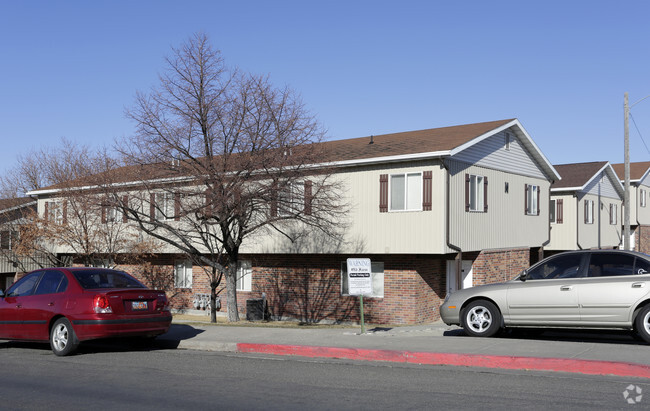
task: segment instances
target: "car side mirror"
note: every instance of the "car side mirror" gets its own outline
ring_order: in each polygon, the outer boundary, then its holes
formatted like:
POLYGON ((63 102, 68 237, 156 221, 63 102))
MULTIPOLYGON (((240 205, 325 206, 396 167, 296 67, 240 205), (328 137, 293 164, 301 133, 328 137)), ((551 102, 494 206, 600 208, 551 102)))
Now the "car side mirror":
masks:
POLYGON ((519 277, 519 280, 523 282, 527 280, 528 274, 526 270, 523 270, 519 277))

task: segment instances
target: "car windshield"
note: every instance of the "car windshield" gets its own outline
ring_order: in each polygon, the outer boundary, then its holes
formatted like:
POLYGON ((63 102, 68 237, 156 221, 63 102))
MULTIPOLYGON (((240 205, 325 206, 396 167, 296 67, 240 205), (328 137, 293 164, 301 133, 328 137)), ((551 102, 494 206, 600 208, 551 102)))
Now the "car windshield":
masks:
POLYGON ((81 286, 85 289, 97 289, 120 288, 145 288, 147 287, 126 273, 117 271, 97 270, 78 270, 73 272, 73 274, 81 286))

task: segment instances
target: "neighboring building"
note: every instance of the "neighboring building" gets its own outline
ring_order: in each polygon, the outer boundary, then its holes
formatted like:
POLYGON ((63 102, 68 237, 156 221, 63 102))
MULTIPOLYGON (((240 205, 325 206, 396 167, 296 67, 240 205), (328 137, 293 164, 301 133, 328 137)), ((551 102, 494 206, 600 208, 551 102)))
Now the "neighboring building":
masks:
MULTIPOLYGON (((636 250, 650 255, 650 204, 648 204, 650 189, 650 162, 634 162, 630 164, 630 205, 630 247, 636 250)), ((622 185, 624 184, 625 176, 624 163, 612 165, 622 185)), ((625 222, 621 220, 621 227, 625 222)))
MULTIPOLYGON (((336 176, 344 183, 352 205, 345 240, 335 247, 312 244, 299 247, 282 236, 257 237, 241 246, 240 280, 238 284, 239 308, 245 310, 247 299, 266 296, 271 313, 277 318, 296 318, 306 321, 349 321, 358 319, 357 298, 346 295, 346 258, 366 257, 372 260, 373 297, 364 299, 366 321, 378 323, 418 323, 437 320, 439 306, 448 291, 469 286, 511 279, 539 257, 550 240, 548 208, 551 184, 561 178, 517 119, 325 142, 327 165, 336 167, 336 176)), ((198 273, 201 269, 171 253, 156 256, 155 263, 174 268, 177 286, 185 297, 175 299, 176 305, 191 308, 193 295, 209 293, 208 283, 198 273)), ((38 197, 39 214, 46 214, 46 206, 56 199, 56 189, 29 193, 38 197)))
POLYGON ((37 202, 31 198, 16 198, 12 199, 0 199, 0 290, 4 290, 15 281, 16 275, 39 267, 34 258, 19 258, 14 254, 15 243, 19 234, 19 229, 21 222, 28 213, 36 211, 36 206, 37 202))
POLYGON ((618 248, 622 242, 622 220, 623 189, 611 165, 607 162, 591 162, 559 165, 553 167, 561 174, 562 179, 553 183, 551 187, 550 215, 551 241, 546 250, 559 251, 598 248, 618 248))

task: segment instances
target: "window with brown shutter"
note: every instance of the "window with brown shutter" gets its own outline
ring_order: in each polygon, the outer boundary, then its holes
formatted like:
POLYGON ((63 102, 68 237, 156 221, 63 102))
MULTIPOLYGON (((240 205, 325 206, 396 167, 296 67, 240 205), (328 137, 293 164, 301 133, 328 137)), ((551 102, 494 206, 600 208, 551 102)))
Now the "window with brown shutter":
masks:
POLYGON ((558 224, 562 224, 563 222, 563 199, 558 199, 556 202, 556 208, 557 206, 556 213, 556 223, 558 224))
POLYGON ((273 182, 272 184, 271 191, 271 195, 272 197, 270 207, 270 216, 273 217, 277 217, 278 215, 278 203, 277 199, 278 193, 277 182, 273 182))
POLYGON ((432 171, 423 171, 423 202, 422 206, 424 211, 428 211, 432 210, 432 171))
POLYGON ((155 221, 156 213, 156 206, 155 202, 156 198, 156 194, 155 193, 151 193, 150 196, 150 219, 151 221, 155 221))
POLYGON ((125 223, 128 221, 128 216, 126 210, 128 207, 128 196, 126 195, 124 195, 122 199, 124 208, 123 209, 122 218, 122 222, 125 223))
POLYGON ((312 211, 312 185, 313 185, 312 181, 306 180, 304 183, 304 214, 307 215, 311 215, 312 211))
POLYGON ((465 211, 468 212, 470 211, 470 175, 466 173, 465 178, 465 211))
POLYGON ((175 222, 180 220, 181 208, 181 194, 179 193, 175 193, 174 196, 174 218, 175 222))
POLYGON ((488 177, 486 176, 484 176, 484 183, 483 181, 484 186, 484 190, 483 194, 484 198, 484 212, 486 212, 487 214, 488 208, 488 177))
POLYGON ((388 212, 388 174, 381 174, 380 177, 380 188, 379 209, 380 212, 388 212))

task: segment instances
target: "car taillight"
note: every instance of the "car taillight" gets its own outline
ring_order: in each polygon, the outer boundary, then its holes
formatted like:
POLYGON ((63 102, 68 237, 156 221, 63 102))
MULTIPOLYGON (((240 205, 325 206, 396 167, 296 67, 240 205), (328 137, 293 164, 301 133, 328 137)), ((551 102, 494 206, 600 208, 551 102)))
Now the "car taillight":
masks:
POLYGON ((108 300, 108 298, 104 295, 95 295, 93 305, 95 314, 96 313, 111 313, 113 312, 108 300))
POLYGON ((171 309, 170 304, 168 300, 165 295, 158 295, 157 302, 156 306, 158 311, 170 311, 171 309))

